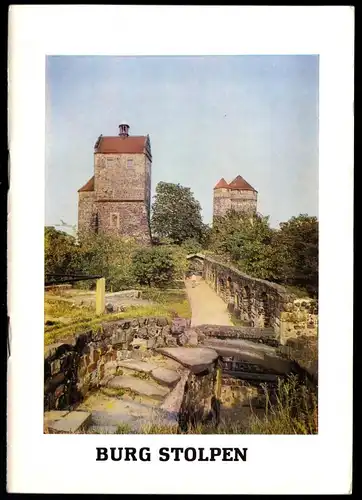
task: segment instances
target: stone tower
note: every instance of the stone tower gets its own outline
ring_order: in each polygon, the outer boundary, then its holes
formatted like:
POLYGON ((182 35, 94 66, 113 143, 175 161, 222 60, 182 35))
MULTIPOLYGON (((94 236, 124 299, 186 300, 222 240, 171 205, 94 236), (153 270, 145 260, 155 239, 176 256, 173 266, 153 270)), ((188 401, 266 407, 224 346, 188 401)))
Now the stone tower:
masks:
POLYGON ((233 181, 228 184, 224 178, 220 179, 214 188, 213 207, 213 218, 225 216, 229 210, 234 210, 238 212, 249 213, 256 213, 257 209, 257 191, 239 175, 233 181))
POLYGON ((78 230, 80 235, 87 233, 111 234, 123 237, 131 237, 142 243, 150 243, 151 239, 150 228, 151 180, 152 155, 149 136, 129 136, 129 124, 123 123, 119 126, 119 136, 100 136, 94 147, 94 174, 88 182, 79 190, 78 207, 78 230))

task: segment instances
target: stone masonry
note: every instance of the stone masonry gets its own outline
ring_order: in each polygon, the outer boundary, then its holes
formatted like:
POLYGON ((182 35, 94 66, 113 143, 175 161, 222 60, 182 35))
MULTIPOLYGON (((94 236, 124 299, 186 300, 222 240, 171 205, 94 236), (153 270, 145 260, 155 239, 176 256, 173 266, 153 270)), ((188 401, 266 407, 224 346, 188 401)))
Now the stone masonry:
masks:
POLYGON ((233 181, 228 184, 223 177, 214 188, 213 211, 213 217, 224 217, 228 211, 232 210, 243 213, 255 213, 257 209, 257 191, 239 175, 233 181))
POLYGON ((121 124, 119 135, 114 137, 100 135, 94 147, 94 175, 78 192, 78 226, 79 234, 106 234, 124 237, 131 237, 142 243, 149 243, 151 239, 150 226, 151 182, 152 155, 149 136, 129 136, 129 125, 121 124))
POLYGON ((276 340, 281 344, 285 345, 290 338, 307 337, 316 337, 318 329, 318 305, 316 300, 308 297, 298 298, 291 293, 283 286, 264 280, 254 278, 243 273, 231 265, 223 262, 216 256, 197 254, 192 254, 187 259, 192 260, 203 260, 203 275, 206 282, 225 302, 230 313, 251 327, 270 331, 276 340))

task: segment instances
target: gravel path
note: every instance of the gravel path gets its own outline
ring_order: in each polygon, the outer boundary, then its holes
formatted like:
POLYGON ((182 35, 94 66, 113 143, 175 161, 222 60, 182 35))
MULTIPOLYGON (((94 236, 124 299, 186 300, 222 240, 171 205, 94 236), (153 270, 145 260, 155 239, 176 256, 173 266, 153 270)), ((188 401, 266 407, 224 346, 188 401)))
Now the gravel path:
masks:
POLYGON ((190 279, 185 281, 186 288, 192 311, 192 316, 191 325, 193 326, 205 324, 224 325, 232 326, 233 324, 230 319, 226 304, 224 302, 203 280, 198 280, 194 289, 192 287, 192 283, 190 279))

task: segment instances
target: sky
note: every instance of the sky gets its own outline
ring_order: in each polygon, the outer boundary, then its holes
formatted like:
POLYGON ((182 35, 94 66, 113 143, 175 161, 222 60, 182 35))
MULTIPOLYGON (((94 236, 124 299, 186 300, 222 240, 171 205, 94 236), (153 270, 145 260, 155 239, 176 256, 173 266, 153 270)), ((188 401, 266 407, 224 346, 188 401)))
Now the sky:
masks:
POLYGON ((130 135, 150 135, 152 155, 152 196, 159 181, 177 183, 189 187, 200 204, 205 224, 212 222, 213 188, 222 176, 229 182, 239 174, 258 191, 258 212, 268 216, 273 227, 301 213, 318 216, 318 86, 319 63, 318 56, 287 55, 243 56, 136 57, 112 56, 48 56, 46 70, 46 225, 57 225, 62 220, 71 226, 77 223, 78 190, 93 174, 93 147, 99 135, 118 135, 118 125, 125 120, 130 126, 130 135))

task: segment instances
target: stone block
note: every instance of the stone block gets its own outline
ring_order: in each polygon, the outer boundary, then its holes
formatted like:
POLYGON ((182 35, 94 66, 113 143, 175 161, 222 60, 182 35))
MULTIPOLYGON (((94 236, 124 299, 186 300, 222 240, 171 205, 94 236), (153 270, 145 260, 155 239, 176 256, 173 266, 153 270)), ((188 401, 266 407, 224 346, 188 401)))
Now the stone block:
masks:
POLYGON ((61 368, 61 361, 58 359, 57 359, 53 361, 50 366, 51 370, 51 375, 55 375, 60 372, 61 368))
POLYGON ((140 338, 148 338, 149 334, 147 329, 146 327, 141 327, 138 331, 137 333, 137 337, 140 338))
POLYGON ((162 367, 158 367, 153 370, 152 369, 151 375, 156 381, 162 385, 168 386, 171 387, 175 385, 180 379, 181 378, 179 374, 175 371, 162 367))
POLYGON ((151 338, 146 341, 147 343, 146 345, 147 349, 151 349, 155 347, 156 343, 156 339, 155 338, 151 338))
POLYGON ((97 363, 92 363, 88 365, 87 372, 90 373, 97 369, 97 363))
POLYGON ((111 344, 115 346, 123 344, 125 341, 126 343, 127 336, 126 332, 122 330, 121 331, 117 331, 116 333, 112 335, 111 340, 111 344))
POLYGON ((49 432, 54 433, 63 434, 61 433, 69 434, 81 432, 85 430, 90 425, 91 419, 91 413, 87 412, 79 411, 71 411, 61 418, 49 424, 48 427, 49 432))
POLYGON ((108 382, 107 386, 115 389, 122 388, 129 389, 138 394, 144 395, 156 399, 162 399, 168 394, 169 390, 162 386, 135 377, 129 376, 117 376, 108 382))
POLYGON ((168 325, 168 319, 166 318, 161 317, 157 319, 157 325, 163 327, 168 325))
POLYGON ((65 377, 64 373, 59 373, 45 382, 44 391, 46 393, 52 391, 60 384, 64 381, 65 377))
POLYGON ((65 372, 71 368, 74 357, 74 356, 73 352, 70 352, 61 359, 61 371, 63 371, 65 372))
POLYGON ((116 361, 108 361, 108 362, 104 364, 104 370, 106 374, 115 373, 116 373, 117 368, 118 366, 118 362, 116 361))

